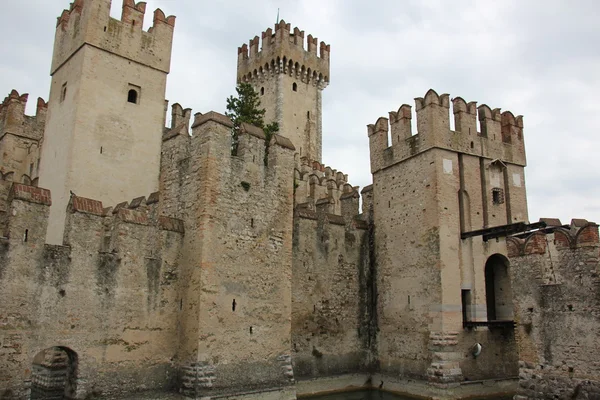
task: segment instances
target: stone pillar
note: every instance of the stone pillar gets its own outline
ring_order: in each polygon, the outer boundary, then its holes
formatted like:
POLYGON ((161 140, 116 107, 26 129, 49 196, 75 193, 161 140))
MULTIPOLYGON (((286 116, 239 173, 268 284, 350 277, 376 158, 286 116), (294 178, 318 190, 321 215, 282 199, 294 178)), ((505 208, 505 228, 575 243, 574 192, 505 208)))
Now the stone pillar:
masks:
POLYGON ((427 371, 428 380, 430 384, 439 387, 446 388, 456 386, 464 379, 459 363, 463 356, 456 347, 458 343, 458 332, 431 332, 429 346, 432 356, 432 362, 427 371))

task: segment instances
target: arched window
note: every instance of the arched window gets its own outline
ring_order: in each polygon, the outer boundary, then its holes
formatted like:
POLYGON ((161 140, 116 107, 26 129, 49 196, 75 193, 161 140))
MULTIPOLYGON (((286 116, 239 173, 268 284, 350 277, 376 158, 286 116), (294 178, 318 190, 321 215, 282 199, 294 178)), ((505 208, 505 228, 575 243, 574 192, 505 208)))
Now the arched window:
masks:
POLYGON ((292 86, 292 90, 296 92, 297 90, 297 83, 294 82, 292 86))
POLYGON ((508 260, 503 255, 495 254, 489 257, 485 265, 485 277, 486 299, 487 317, 488 321, 493 321, 497 320, 508 321, 513 320, 512 293, 508 268, 508 260))
POLYGON ((70 349, 65 347, 51 347, 40 352, 36 355, 33 361, 31 379, 31 392, 30 399, 34 400, 37 399, 60 398, 74 398, 76 391, 78 364, 78 358, 77 353, 70 349))
POLYGON ((130 89, 128 93, 128 100, 126 100, 130 103, 137 104, 138 100, 138 92, 134 89, 130 89))

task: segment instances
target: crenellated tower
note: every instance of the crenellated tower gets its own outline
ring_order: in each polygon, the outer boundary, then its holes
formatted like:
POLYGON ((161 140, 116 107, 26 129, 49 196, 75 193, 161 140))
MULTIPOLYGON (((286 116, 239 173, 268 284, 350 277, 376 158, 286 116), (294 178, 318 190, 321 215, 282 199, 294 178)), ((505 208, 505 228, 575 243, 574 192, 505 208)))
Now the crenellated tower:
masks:
POLYGON ((40 184, 52 191, 54 204, 50 213, 48 243, 62 243, 66 207, 69 201, 71 191, 85 197, 94 198, 109 204, 115 204, 144 193, 157 191, 164 112, 166 79, 169 72, 175 16, 167 16, 158 8, 154 13, 154 24, 147 32, 142 29, 147 3, 123 0, 123 9, 120 21, 110 17, 111 0, 76 0, 58 17, 51 71, 52 78, 40 173, 40 184))
POLYGON ((380 361, 386 374, 419 375, 438 386, 460 381, 508 377, 516 374, 516 347, 507 337, 512 335, 513 320, 506 236, 529 229, 524 176, 525 158, 522 117, 471 102, 429 90, 424 97, 415 98, 417 134, 412 134, 412 107, 405 104, 368 127, 373 190, 375 237, 379 294, 378 314, 380 331, 378 345, 380 361), (486 350, 480 358, 465 357, 473 343, 480 343, 486 350), (497 367, 493 354, 503 354, 502 368, 497 367), (450 130, 450 111, 451 105, 455 120, 455 130, 450 130))
POLYGON ((312 160, 321 162, 322 150, 322 112, 321 91, 329 84, 330 54, 330 46, 321 41, 318 45, 318 39, 309 34, 305 46, 304 31, 300 31, 297 27, 291 32, 291 25, 282 20, 275 25, 275 32, 270 28, 262 33, 262 38, 256 36, 238 49, 238 58, 237 81, 251 83, 260 95, 261 105, 266 109, 265 122, 278 121, 280 128, 280 133, 291 140, 300 156, 312 160))
POLYGON ((47 109, 47 103, 41 98, 37 99, 36 116, 29 116, 25 114, 26 105, 28 100, 28 94, 20 94, 13 89, 0 105, 0 171, 7 180, 36 185, 39 171, 40 155, 39 147, 43 138, 44 128, 47 109))

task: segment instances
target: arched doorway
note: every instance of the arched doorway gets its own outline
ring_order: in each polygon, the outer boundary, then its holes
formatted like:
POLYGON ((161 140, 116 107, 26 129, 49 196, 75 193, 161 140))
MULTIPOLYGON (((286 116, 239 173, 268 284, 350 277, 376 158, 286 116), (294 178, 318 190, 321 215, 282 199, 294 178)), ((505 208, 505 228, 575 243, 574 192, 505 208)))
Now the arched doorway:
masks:
POLYGON ((77 367, 78 361, 77 353, 66 347, 55 346, 41 351, 34 357, 32 370, 31 385, 31 400, 41 399, 45 400, 74 399, 76 392, 77 367))
POLYGON ((509 265, 508 259, 504 256, 500 254, 494 254, 487 259, 485 266, 485 279, 486 295, 487 317, 488 321, 513 321, 513 316, 512 293, 510 282, 509 271, 508 269, 509 265))

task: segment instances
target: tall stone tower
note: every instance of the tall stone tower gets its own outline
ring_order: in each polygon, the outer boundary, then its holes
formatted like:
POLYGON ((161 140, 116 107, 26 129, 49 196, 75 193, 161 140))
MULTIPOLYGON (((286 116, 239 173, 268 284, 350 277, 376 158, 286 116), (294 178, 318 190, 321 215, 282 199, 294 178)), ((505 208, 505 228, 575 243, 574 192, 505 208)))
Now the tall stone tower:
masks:
POLYGON ((524 178, 525 154, 521 117, 472 102, 468 103, 459 97, 452 100, 456 131, 450 130, 449 119, 450 100, 447 94, 439 95, 431 89, 424 97, 416 99, 417 135, 411 133, 412 111, 406 104, 368 127, 373 188, 377 272, 379 331, 378 350, 383 373, 397 375, 418 375, 439 386, 459 381, 507 377, 517 374, 517 356, 513 340, 506 340, 513 332, 511 293, 505 236, 525 227, 528 219, 524 178), (475 359, 469 351, 477 342, 485 350, 475 359))
POLYGON ((42 152, 39 184, 52 192, 53 206, 50 213, 47 241, 51 243, 62 243, 65 212, 72 191, 79 196, 96 199, 110 205, 156 191, 158 187, 162 130, 164 126, 166 77, 169 72, 175 16, 167 16, 158 8, 154 13, 154 25, 147 31, 142 30, 146 4, 142 2, 135 4, 133 0, 124 0, 121 21, 110 17, 111 0, 76 0, 58 19, 51 70, 52 77, 44 142, 42 152))
POLYGON ((320 42, 318 55, 317 50, 318 39, 309 34, 307 38, 307 48, 304 47, 304 31, 300 31, 297 27, 291 33, 291 26, 282 20, 275 27, 275 32, 270 28, 262 33, 262 47, 259 47, 259 36, 255 37, 238 49, 237 81, 251 83, 260 95, 261 105, 266 110, 265 122, 278 121, 280 129, 280 134, 290 139, 299 155, 308 159, 321 162, 322 150, 322 120, 321 91, 329 84, 329 68, 330 46, 320 42))

